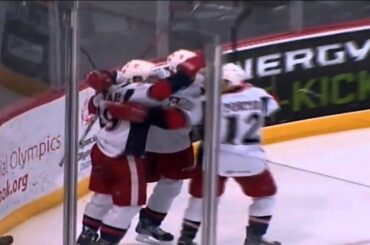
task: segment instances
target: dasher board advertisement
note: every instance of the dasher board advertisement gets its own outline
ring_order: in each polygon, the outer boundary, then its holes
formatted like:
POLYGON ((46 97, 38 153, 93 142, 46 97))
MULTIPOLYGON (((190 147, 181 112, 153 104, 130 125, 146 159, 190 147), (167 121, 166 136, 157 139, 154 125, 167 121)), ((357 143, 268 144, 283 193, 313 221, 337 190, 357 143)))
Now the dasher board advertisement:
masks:
MULTIPOLYGON (((368 109, 370 105, 370 25, 333 30, 328 29, 312 34, 301 34, 285 38, 261 41, 253 44, 247 43, 238 45, 238 60, 247 73, 247 80, 255 85, 263 87, 280 99, 281 110, 270 123, 275 124, 346 112, 368 109)), ((233 51, 228 51, 225 59, 231 59, 233 51)))
MULTIPOLYGON (((13 118, 1 125, 0 130, 0 171, 0 220, 13 211, 31 202, 49 194, 63 187, 64 177, 64 166, 60 164, 64 154, 65 114, 65 97, 63 96, 50 102, 31 109, 13 118)), ((79 166, 78 179, 81 180, 88 177, 91 168, 90 151, 95 140, 94 135, 100 126, 96 123, 93 128, 84 141, 78 152, 78 160, 79 166)), ((87 107, 88 99, 94 94, 94 90, 89 88, 80 92, 79 103, 79 111, 80 115, 79 126, 79 131, 80 135, 84 132, 89 122, 87 107)))

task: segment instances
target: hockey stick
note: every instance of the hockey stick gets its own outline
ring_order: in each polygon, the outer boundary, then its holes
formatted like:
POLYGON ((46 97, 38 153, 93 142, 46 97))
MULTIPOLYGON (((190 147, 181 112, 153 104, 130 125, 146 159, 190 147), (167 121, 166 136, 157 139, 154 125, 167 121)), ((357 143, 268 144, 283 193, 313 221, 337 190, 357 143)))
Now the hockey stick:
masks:
POLYGON ((237 48, 238 50, 238 30, 241 24, 243 24, 246 19, 246 18, 250 16, 252 12, 251 8, 247 7, 244 2, 242 2, 243 6, 243 10, 237 17, 233 25, 231 26, 230 33, 231 48, 232 50, 231 57, 229 58, 229 62, 233 62, 235 63, 239 61, 238 53, 237 48))
MULTIPOLYGON (((269 163, 283 167, 288 168, 299 171, 309 173, 315 175, 321 176, 322 177, 331 179, 347 183, 347 184, 351 184, 367 188, 370 188, 370 185, 364 184, 359 182, 353 181, 338 177, 326 174, 320 173, 313 171, 300 168, 296 167, 286 164, 261 158, 256 156, 250 156, 250 157, 261 160, 265 160, 269 163)), ((187 169, 182 169, 185 170, 191 170, 194 168, 196 168, 196 166, 191 166, 191 167, 187 169)))
POLYGON ((88 125, 81 137, 79 141, 79 147, 83 147, 85 145, 84 142, 88 134, 91 130, 93 126, 98 119, 98 116, 95 116, 93 119, 88 125))
MULTIPOLYGON (((98 116, 95 116, 92 121, 91 120, 89 124, 87 127, 81 137, 79 141, 79 147, 83 147, 85 145, 84 142, 88 134, 91 130, 93 126, 98 119, 98 116)), ((94 62, 89 53, 87 50, 80 46, 80 49, 82 53, 86 56, 92 68, 95 70, 97 69, 95 62, 94 62)))
MULTIPOLYGON (((86 145, 84 141, 91 130, 96 121, 97 121, 98 117, 94 117, 92 121, 90 122, 80 138, 78 147, 81 148, 85 146, 86 145)), ((87 58, 91 66, 95 71, 96 69, 96 65, 94 61, 92 59, 88 51, 82 47, 80 45, 80 50, 87 58)), ((65 154, 63 154, 63 156, 61 160, 58 165, 61 167, 63 166, 65 158, 65 154)))
POLYGON ((91 66, 95 71, 96 69, 96 65, 94 61, 92 59, 90 55, 86 49, 80 46, 80 50, 87 58, 91 66))
POLYGON ((361 241, 348 243, 338 244, 341 245, 368 245, 370 244, 370 240, 363 240, 361 241))
MULTIPOLYGON (((98 119, 97 115, 96 118, 95 116, 91 122, 90 122, 85 130, 82 135, 79 141, 78 148, 79 146, 79 149, 84 147, 86 145, 85 140, 87 136, 91 130, 95 123, 98 119)), ((58 165, 61 167, 63 166, 65 157, 65 153, 58 165)))
POLYGON ((307 95, 312 98, 321 98, 321 94, 318 93, 312 90, 303 88, 304 89, 299 89, 298 92, 303 94, 307 95))
POLYGON ((268 160, 266 161, 272 164, 300 171, 316 175, 323 177, 328 178, 339 181, 355 185, 360 186, 367 188, 370 188, 370 185, 365 184, 354 181, 349 180, 334 176, 326 174, 320 173, 313 171, 300 168, 296 167, 286 164, 278 162, 268 160))

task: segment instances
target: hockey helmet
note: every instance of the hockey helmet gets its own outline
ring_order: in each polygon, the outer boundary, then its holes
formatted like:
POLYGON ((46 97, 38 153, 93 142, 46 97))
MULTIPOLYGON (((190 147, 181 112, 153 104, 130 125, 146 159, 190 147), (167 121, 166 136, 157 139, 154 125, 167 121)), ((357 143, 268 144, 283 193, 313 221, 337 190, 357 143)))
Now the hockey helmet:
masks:
POLYGON ((180 49, 168 55, 167 59, 167 63, 169 67, 170 71, 175 72, 177 71, 176 68, 179 64, 192 57, 196 56, 196 53, 188 50, 182 49, 180 49))
POLYGON ((130 61, 123 66, 121 70, 122 74, 122 78, 127 82, 143 82, 147 80, 151 74, 153 69, 155 66, 155 64, 151 62, 143 60, 135 59, 130 61))
POLYGON ((239 66, 235 64, 231 63, 226 63, 228 64, 223 65, 222 70, 223 74, 222 75, 222 79, 223 83, 226 83, 228 87, 235 87, 240 86, 244 84, 246 79, 246 75, 243 69, 239 66))

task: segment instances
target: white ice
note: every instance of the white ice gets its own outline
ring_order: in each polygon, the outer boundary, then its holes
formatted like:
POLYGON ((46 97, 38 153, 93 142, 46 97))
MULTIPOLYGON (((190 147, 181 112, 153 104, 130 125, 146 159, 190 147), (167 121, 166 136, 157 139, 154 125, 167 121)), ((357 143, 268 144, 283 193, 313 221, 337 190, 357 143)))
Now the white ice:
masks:
MULTIPOLYGON (((359 245, 370 244, 370 187, 363 186, 291 168, 289 166, 295 167, 334 176, 365 185, 370 185, 370 129, 361 129, 295 140, 269 145, 264 147, 271 161, 287 165, 283 166, 272 163, 270 165, 279 187, 276 210, 268 234, 269 238, 280 241, 285 245, 359 245)), ((220 201, 217 231, 219 245, 233 245, 242 244, 245 237, 245 226, 247 221, 250 199, 242 195, 240 190, 234 181, 230 180, 225 194, 220 201)), ((15 236, 15 245, 62 245, 63 207, 59 206, 33 218, 9 232, 15 236)), ((184 185, 183 191, 175 200, 168 216, 163 224, 163 228, 178 236, 184 209, 187 204, 187 185, 184 185)), ((137 222, 136 216, 131 228, 121 244, 131 245, 136 244, 134 228, 137 222)), ((80 232, 83 209, 90 196, 89 194, 78 202, 78 232, 80 232)), ((196 240, 200 242, 200 233, 196 240)), ((148 193, 153 188, 151 184, 148 193)))

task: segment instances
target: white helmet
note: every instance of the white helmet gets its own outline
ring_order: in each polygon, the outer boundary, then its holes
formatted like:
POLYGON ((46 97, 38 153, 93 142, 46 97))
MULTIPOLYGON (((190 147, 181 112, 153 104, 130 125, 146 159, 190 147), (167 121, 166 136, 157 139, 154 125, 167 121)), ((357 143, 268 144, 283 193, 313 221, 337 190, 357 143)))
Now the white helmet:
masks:
POLYGON ((231 63, 226 63, 228 64, 223 65, 222 70, 223 74, 222 75, 222 79, 225 80, 229 81, 229 85, 232 87, 238 86, 242 85, 245 81, 246 79, 246 75, 244 70, 239 66, 235 64, 231 63))
POLYGON ((125 82, 136 82, 138 78, 139 80, 140 81, 146 81, 149 77, 151 74, 152 70, 155 66, 155 64, 151 62, 143 60, 141 60, 135 59, 130 61, 123 66, 121 70, 122 74, 122 77, 125 82))
POLYGON ((169 69, 173 72, 177 72, 176 68, 179 64, 192 57, 196 56, 196 53, 188 50, 182 49, 180 49, 168 55, 167 60, 167 64, 169 65, 169 69))

